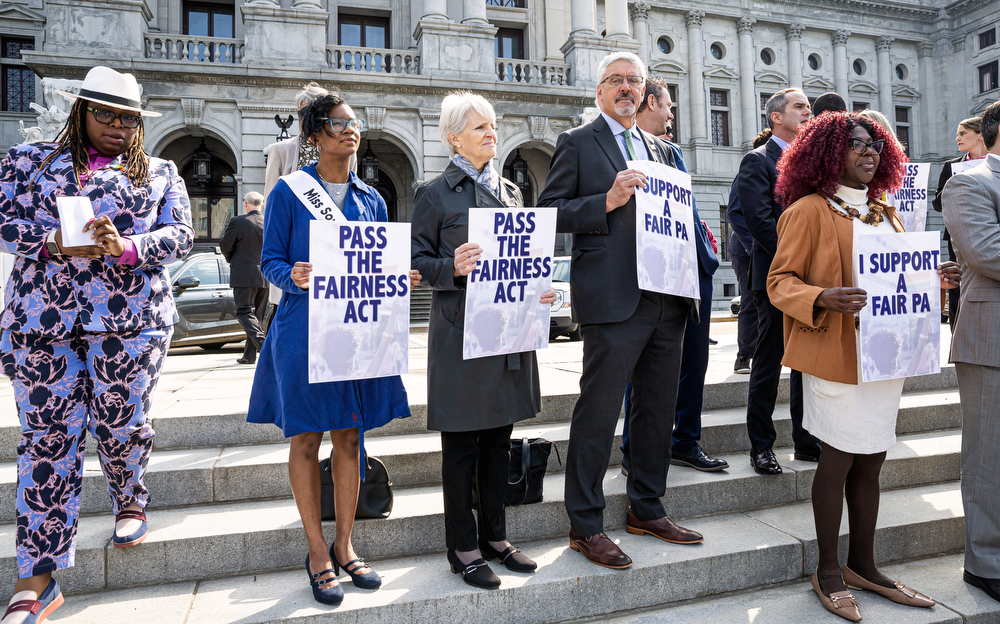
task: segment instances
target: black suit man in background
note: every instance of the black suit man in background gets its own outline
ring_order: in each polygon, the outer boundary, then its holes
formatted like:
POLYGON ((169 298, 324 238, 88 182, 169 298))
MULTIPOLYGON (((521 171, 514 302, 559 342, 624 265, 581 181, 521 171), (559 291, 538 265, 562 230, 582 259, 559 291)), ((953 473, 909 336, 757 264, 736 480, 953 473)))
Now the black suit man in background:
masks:
MULTIPOLYGON (((741 163, 736 185, 741 210, 753 242, 750 261, 750 287, 753 291, 758 320, 758 337, 750 376, 747 409, 748 434, 751 444, 751 464, 759 475, 778 475, 783 472, 772 450, 776 437, 773 419, 784 349, 783 314, 769 302, 766 290, 766 280, 777 245, 777 223, 783 209, 773 196, 777 175, 776 165, 784 149, 794 140, 800 125, 809 121, 810 105, 804 93, 795 87, 776 92, 764 107, 773 134, 767 143, 745 155, 741 163)), ((802 380, 800 372, 792 371, 790 385, 792 431, 796 460, 818 461, 820 450, 818 440, 802 428, 802 380)))
POLYGON ((632 533, 647 533, 674 543, 697 543, 703 536, 673 524, 667 517, 660 500, 665 490, 683 338, 688 315, 697 315, 698 301, 639 290, 636 265, 636 187, 645 187, 646 175, 626 167, 626 160, 652 160, 674 167, 674 156, 667 144, 640 130, 635 123, 635 114, 643 94, 646 69, 637 55, 619 51, 605 57, 599 67, 600 82, 596 93, 601 115, 592 122, 559 135, 540 205, 558 207, 557 230, 574 234, 571 277, 575 318, 581 325, 584 348, 580 395, 573 413, 567 458, 565 502, 571 525, 570 545, 593 563, 614 569, 631 566, 631 559, 604 534, 603 512, 605 505, 602 481, 607 471, 615 428, 629 378, 633 383, 630 450, 632 459, 626 488, 631 504, 626 516, 626 529, 632 533))
POLYGON ((264 335, 260 323, 264 316, 268 302, 268 284, 260 270, 264 220, 261 210, 265 198, 260 193, 250 192, 245 196, 244 207, 246 214, 234 216, 229 222, 220 241, 222 253, 230 264, 230 285, 233 289, 237 312, 237 318, 247 335, 244 355, 236 361, 241 364, 254 364, 264 341, 264 335))

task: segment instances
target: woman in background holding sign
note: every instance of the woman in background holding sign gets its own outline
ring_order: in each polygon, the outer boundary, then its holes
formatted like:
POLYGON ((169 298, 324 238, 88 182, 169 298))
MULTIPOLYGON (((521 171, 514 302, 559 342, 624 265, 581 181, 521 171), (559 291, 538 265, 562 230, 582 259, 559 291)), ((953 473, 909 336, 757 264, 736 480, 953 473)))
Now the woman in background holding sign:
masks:
POLYGON ((268 281, 283 290, 282 300, 260 354, 251 395, 248 422, 276 424, 290 441, 289 480, 308 543, 306 567, 315 600, 328 604, 341 604, 345 593, 336 578, 341 567, 359 588, 378 589, 382 579, 354 551, 351 538, 360 484, 363 449, 361 433, 410 414, 406 393, 399 376, 312 384, 308 383, 308 292, 310 285, 309 240, 310 224, 313 220, 388 221, 385 202, 376 190, 364 184, 348 165, 358 149, 363 123, 337 93, 321 95, 305 109, 301 119, 302 131, 318 149, 319 161, 280 179, 267 198, 261 268, 268 281), (327 430, 333 443, 332 474, 335 486, 336 532, 335 542, 328 550, 323 534, 321 516, 321 488, 318 451, 327 430))
POLYGON ((174 163, 145 155, 142 117, 160 115, 141 109, 139 86, 132 75, 97 66, 89 71, 78 94, 59 93, 75 100, 59 142, 13 146, 0 167, 0 250, 18 256, 6 290, 10 298, 0 320, 0 363, 13 384, 23 437, 18 445, 16 547, 19 580, 3 623, 43 620, 63 602, 53 572, 73 566, 81 493, 85 429, 93 436, 116 518, 112 542, 116 548, 135 546, 149 535, 144 510, 151 497, 143 482, 155 434, 147 414, 177 316, 165 264, 185 256, 193 245, 190 207, 185 187, 174 163), (97 217, 89 219, 70 213, 79 204, 97 217), (68 228, 75 215, 81 227, 68 228))
MULTIPOLYGON (((504 502, 507 489, 510 436, 515 422, 534 417, 541 409, 540 392, 536 359, 534 351, 463 360, 466 281, 483 252, 477 243, 468 242, 469 207, 522 207, 522 197, 517 185, 499 176, 491 164, 496 154, 496 117, 492 106, 481 96, 459 92, 443 99, 439 131, 442 142, 449 148, 452 161, 440 176, 422 185, 416 193, 412 223, 412 265, 424 277, 421 283, 433 288, 428 342, 427 407, 428 429, 442 431, 442 474, 448 559, 454 573, 461 573, 466 583, 490 590, 501 584, 484 559, 498 558, 509 570, 532 573, 537 565, 506 540, 504 502), (474 482, 478 496, 478 528, 473 512, 474 482)), ((552 290, 541 297, 541 303, 553 303, 556 294, 552 290)))
MULTIPOLYGON (((903 231, 894 208, 877 200, 885 192, 892 193, 901 184, 906 158, 896 140, 883 128, 860 114, 830 113, 814 119, 796 138, 777 165, 781 172, 775 193, 787 207, 778 223, 778 248, 768 276, 768 293, 773 303, 785 313, 785 353, 782 364, 804 373, 804 427, 824 444, 811 491, 820 561, 811 585, 827 610, 852 621, 861 621, 860 607, 846 586, 869 590, 906 605, 929 607, 935 602, 880 573, 874 562, 874 541, 879 502, 879 474, 888 449, 895 445, 895 424, 904 379, 892 379, 861 384, 855 315, 868 303, 865 291, 854 287, 858 270, 854 244, 855 231, 876 228, 903 231), (847 564, 841 569, 838 559, 838 544, 845 489, 850 521, 850 546, 847 564)), ((948 262, 937 269, 944 287, 951 287, 959 278, 957 266, 948 262)))

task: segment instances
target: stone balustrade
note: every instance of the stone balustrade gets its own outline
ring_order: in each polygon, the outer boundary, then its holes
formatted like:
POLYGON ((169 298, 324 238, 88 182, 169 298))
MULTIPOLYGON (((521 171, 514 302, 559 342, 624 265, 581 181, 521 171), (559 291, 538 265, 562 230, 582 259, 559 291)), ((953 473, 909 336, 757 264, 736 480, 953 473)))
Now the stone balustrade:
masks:
POLYGON ((571 85, 570 64, 547 63, 535 61, 518 60, 503 58, 495 58, 497 77, 501 81, 525 84, 567 85, 571 85))
POLYGON ((160 35, 156 34, 145 34, 145 58, 185 62, 216 63, 242 63, 244 50, 244 41, 236 39, 205 37, 171 34, 160 35))
POLYGON ((330 67, 335 70, 368 72, 373 73, 406 74, 416 75, 420 73, 420 54, 410 50, 398 50, 375 48, 365 48, 349 46, 327 46, 327 60, 330 67))

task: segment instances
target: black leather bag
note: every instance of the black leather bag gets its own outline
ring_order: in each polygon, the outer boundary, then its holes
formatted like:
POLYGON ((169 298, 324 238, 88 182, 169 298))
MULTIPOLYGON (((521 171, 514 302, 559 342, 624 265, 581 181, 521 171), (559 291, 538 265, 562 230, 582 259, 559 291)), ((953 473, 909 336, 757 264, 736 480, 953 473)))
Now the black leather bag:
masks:
MULTIPOLYGON (((548 459, 554 446, 550 441, 540 438, 531 439, 523 438, 519 440, 511 440, 509 472, 508 473, 508 487, 505 500, 507 506, 516 506, 541 502, 543 498, 543 482, 547 467, 548 459)), ((557 460, 561 466, 561 458, 556 447, 557 460)))
MULTIPOLYGON (((389 518, 393 505, 393 495, 388 474, 384 464, 378 458, 367 456, 365 480, 360 484, 357 508, 355 515, 355 519, 380 519, 389 518)), ((319 462, 321 481, 321 516, 323 520, 335 520, 335 511, 334 483, 331 472, 331 457, 319 462)))

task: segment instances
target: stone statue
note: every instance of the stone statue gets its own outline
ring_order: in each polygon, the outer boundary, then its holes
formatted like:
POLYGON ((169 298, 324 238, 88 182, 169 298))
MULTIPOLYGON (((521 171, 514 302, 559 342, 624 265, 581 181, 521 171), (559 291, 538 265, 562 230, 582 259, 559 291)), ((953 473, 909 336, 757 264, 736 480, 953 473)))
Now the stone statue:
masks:
POLYGON ((23 120, 19 121, 19 133, 23 139, 22 144, 36 143, 43 141, 43 132, 41 128, 37 126, 33 127, 25 128, 23 120))

